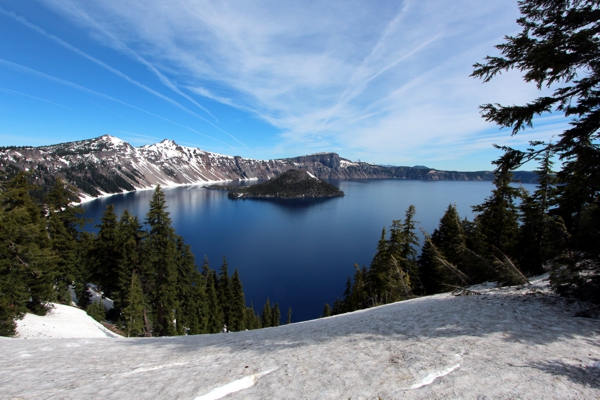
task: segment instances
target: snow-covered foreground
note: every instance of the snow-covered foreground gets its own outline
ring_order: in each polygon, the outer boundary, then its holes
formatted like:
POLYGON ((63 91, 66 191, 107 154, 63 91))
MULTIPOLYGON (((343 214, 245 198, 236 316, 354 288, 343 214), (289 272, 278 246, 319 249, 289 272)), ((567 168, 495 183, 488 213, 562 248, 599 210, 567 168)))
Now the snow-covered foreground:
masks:
POLYGON ((477 290, 483 295, 457 296, 442 294, 324 319, 248 332, 168 338, 0 339, 0 398, 149 398, 214 399, 223 397, 257 399, 367 398, 371 399, 424 398, 561 398, 584 399, 600 398, 600 320, 573 317, 578 305, 545 293, 545 282, 538 280, 531 287, 490 289, 484 287, 477 290))

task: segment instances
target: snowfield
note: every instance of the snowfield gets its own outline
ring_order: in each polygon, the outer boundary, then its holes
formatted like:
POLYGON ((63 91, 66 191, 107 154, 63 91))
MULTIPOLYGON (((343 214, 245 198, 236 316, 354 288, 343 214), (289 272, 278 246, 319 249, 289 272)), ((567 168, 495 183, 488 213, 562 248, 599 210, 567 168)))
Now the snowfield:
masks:
POLYGON ((29 315, 18 328, 22 338, 0 338, 0 398, 49 399, 113 398, 158 399, 323 399, 400 399, 465 398, 600 399, 600 320, 574 317, 582 305, 548 294, 547 280, 537 279, 531 286, 499 288, 484 285, 474 288, 480 295, 457 296, 441 294, 323 319, 254 331, 224 334, 163 338, 139 338, 135 339, 98 337, 90 332, 77 339, 45 339, 23 328, 30 322, 29 315))

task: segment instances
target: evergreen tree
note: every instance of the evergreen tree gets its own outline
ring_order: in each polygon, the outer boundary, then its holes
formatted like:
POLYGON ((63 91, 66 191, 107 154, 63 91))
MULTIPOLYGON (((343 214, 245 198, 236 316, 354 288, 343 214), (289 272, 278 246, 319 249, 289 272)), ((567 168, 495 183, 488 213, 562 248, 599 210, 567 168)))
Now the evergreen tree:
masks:
POLYGON ((519 215, 514 201, 520 197, 519 190, 511 186, 512 176, 511 170, 503 165, 501 161, 494 161, 499 166, 495 173, 495 178, 493 182, 495 187, 490 196, 481 205, 473 206, 473 211, 478 214, 476 217, 476 221, 489 246, 489 252, 492 253, 498 250, 509 256, 513 255, 515 245, 518 233, 518 221, 519 215))
POLYGON ((270 299, 269 301, 268 297, 263 307, 263 309, 261 319, 261 324, 263 328, 270 327, 274 326, 273 325, 273 321, 272 310, 270 303, 270 299))
POLYGON ((48 210, 48 233, 52 241, 52 247, 57 256, 55 283, 58 300, 67 303, 71 301, 69 286, 75 283, 84 284, 80 271, 82 255, 80 251, 79 240, 79 232, 85 221, 78 216, 84 211, 80 206, 72 206, 71 201, 75 197, 75 188, 67 184, 62 179, 57 178, 53 187, 46 197, 46 206, 48 210))
POLYGON ((203 271, 208 312, 207 321, 207 333, 220 333, 223 327, 223 317, 220 304, 218 298, 216 286, 217 280, 215 271, 209 268, 208 258, 205 258, 202 269, 203 271))
POLYGON ((600 24, 600 3, 596 0, 521 0, 519 6, 522 16, 516 21, 523 29, 517 36, 506 36, 505 42, 497 46, 502 56, 486 57, 484 64, 475 64, 473 75, 489 82, 496 74, 515 68, 523 72, 525 81, 534 82, 540 90, 543 86, 552 87, 553 93, 544 95, 524 105, 503 106, 498 104, 488 104, 481 106, 484 119, 512 129, 513 136, 526 127, 532 128, 534 116, 557 111, 570 118, 570 126, 561 133, 556 143, 537 142, 525 152, 502 146, 506 154, 499 160, 502 169, 516 169, 547 151, 555 153, 562 163, 562 169, 557 173, 558 185, 557 208, 552 214, 559 215, 569 236, 561 258, 557 262, 558 268, 553 271, 551 281, 558 290, 580 294, 593 293, 593 299, 600 302, 600 236, 597 228, 600 224, 600 120, 598 109, 600 102, 600 69, 598 62, 600 43, 597 37, 600 24))
POLYGON ((416 213, 416 208, 411 204, 406 211, 402 235, 403 241, 401 255, 404 260, 404 264, 403 267, 408 275, 411 288, 413 290, 421 286, 419 282, 419 276, 417 258, 417 249, 419 245, 419 241, 415 231, 417 221, 413 220, 416 213))
POLYGON ((193 296, 191 300, 191 304, 189 306, 191 311, 195 313, 195 317, 191 319, 188 333, 192 334, 209 333, 208 326, 209 311, 208 306, 208 298, 206 292, 206 286, 205 277, 199 272, 195 270, 194 277, 193 296))
POLYGON ((329 304, 327 303, 325 303, 323 311, 322 317, 328 317, 332 315, 332 310, 329 304))
POLYGON ((124 323, 124 330, 127 337, 136 336, 143 336, 145 327, 144 318, 144 311, 146 303, 140 280, 136 272, 132 270, 130 286, 124 303, 123 304, 122 319, 124 323))
POLYGON ((146 217, 146 223, 150 229, 146 240, 145 251, 148 257, 148 268, 155 277, 155 290, 153 294, 153 309, 155 309, 154 324, 156 329, 154 333, 160 336, 169 336, 177 334, 175 322, 176 318, 175 313, 179 306, 177 300, 177 274, 178 276, 176 237, 167 209, 166 200, 161 188, 157 185, 150 203, 150 209, 146 217))
POLYGON ((521 222, 519 237, 518 259, 522 270, 526 273, 532 275, 541 274, 544 270, 544 263, 559 255, 559 250, 565 246, 566 233, 563 228, 562 218, 556 215, 550 215, 550 207, 556 205, 556 198, 558 191, 556 185, 557 180, 552 168, 552 152, 548 150, 537 158, 541 165, 536 171, 538 178, 538 187, 531 197, 525 190, 522 195, 522 201, 519 207, 521 222))
POLYGON ((272 322, 271 326, 275 327, 280 326, 281 313, 279 307, 278 303, 274 303, 276 304, 272 307, 271 315, 271 319, 272 322))
POLYGON ((386 238, 386 230, 384 226, 377 248, 377 251, 370 265, 368 272, 368 284, 366 288, 373 304, 374 305, 383 304, 383 299, 389 291, 389 283, 390 259, 388 249, 389 243, 386 238))
POLYGON ((232 291, 231 286, 231 280, 229 276, 228 269, 228 264, 225 257, 223 257, 223 262, 219 270, 219 277, 217 283, 217 290, 219 302, 222 311, 223 323, 229 328, 231 324, 232 291))
MULTIPOLYGON (((143 275, 142 249, 144 234, 142 227, 137 217, 132 215, 125 209, 118 222, 116 238, 114 238, 118 248, 113 250, 109 250, 100 245, 101 242, 110 243, 109 237, 110 229, 106 228, 112 224, 112 219, 110 215, 104 214, 108 217, 106 227, 102 224, 101 231, 104 230, 103 239, 96 239, 95 255, 106 254, 112 251, 114 257, 118 257, 114 272, 109 277, 101 273, 105 280, 111 279, 113 281, 107 285, 111 290, 111 295, 114 302, 114 312, 116 317, 120 316, 121 312, 124 308, 130 293, 132 286, 132 275, 135 271, 136 277, 143 293, 149 293, 147 282, 150 278, 143 275)), ((108 271, 101 267, 95 271, 108 271)))
POLYGON ((192 324, 200 324, 197 320, 200 317, 194 307, 196 306, 195 301, 194 290, 196 274, 196 266, 194 257, 190 249, 190 246, 185 243, 182 237, 176 235, 177 259, 177 283, 176 287, 177 297, 177 306, 175 314, 176 318, 176 325, 177 333, 181 335, 187 333, 187 331, 192 324))
MULTIPOLYGON (((101 219, 101 224, 96 226, 99 231, 93 243, 90 255, 92 265, 91 278, 102 290, 107 297, 113 298, 113 293, 117 287, 118 283, 119 267, 121 263, 121 255, 122 247, 119 236, 119 228, 116 215, 114 211, 114 206, 110 203, 106 208, 101 219)), ((123 272, 126 277, 126 281, 130 283, 131 277, 131 270, 123 272)), ((123 220, 123 224, 127 223, 123 220)))
POLYGON ((241 331, 246 329, 246 308, 244 294, 241 280, 237 269, 236 268, 231 280, 231 295, 230 318, 230 331, 241 331))
POLYGON ((13 336, 16 328, 14 320, 22 317, 27 309, 38 314, 46 314, 45 304, 54 299, 54 283, 56 258, 51 248, 51 243, 46 232, 46 226, 41 207, 34 202, 29 194, 33 187, 29 182, 29 175, 20 173, 0 187, 0 336, 13 336))
POLYGON ((249 308, 248 306, 246 309, 246 314, 245 325, 247 330, 257 329, 261 328, 261 319, 260 317, 256 315, 252 301, 249 308))
POLYGON ((95 320, 99 322, 102 322, 106 320, 106 310, 102 299, 98 299, 98 300, 91 302, 86 309, 87 314, 95 320))
POLYGON ((287 314, 286 324, 290 324, 292 321, 292 308, 291 305, 288 309, 287 314))

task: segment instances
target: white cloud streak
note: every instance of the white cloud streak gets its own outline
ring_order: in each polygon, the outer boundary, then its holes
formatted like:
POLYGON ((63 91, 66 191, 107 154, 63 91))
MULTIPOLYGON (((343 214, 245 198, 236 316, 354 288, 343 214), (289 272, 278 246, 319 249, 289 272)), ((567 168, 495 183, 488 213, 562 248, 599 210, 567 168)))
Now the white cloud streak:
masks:
MULTIPOLYGON (((48 33, 40 27, 27 21, 26 19, 12 12, 7 11, 0 7, 0 12, 27 27, 43 35, 49 39, 69 50, 91 61, 104 69, 155 96, 171 104, 189 114, 197 118, 202 120, 218 130, 224 133, 248 149, 248 147, 233 135, 205 118, 192 111, 175 100, 145 85, 98 59, 84 52, 65 41, 55 36, 48 33)), ((184 93, 170 80, 145 60, 115 38, 111 37, 114 42, 118 44, 118 47, 133 56, 136 60, 144 65, 159 78, 160 82, 176 93, 185 98, 204 111, 216 120, 216 118, 211 112, 188 95, 184 93)), ((89 23, 94 23, 91 19, 89 23)), ((104 32, 108 35, 110 33, 104 32)), ((96 28, 101 29, 101 27, 96 28)))
POLYGON ((52 76, 25 66, 2 59, 0 59, 0 64, 6 67, 23 73, 27 73, 41 78, 55 82, 73 89, 91 94, 116 102, 144 113, 191 131, 197 134, 205 137, 225 145, 231 146, 226 143, 219 140, 213 137, 200 132, 194 129, 143 109, 123 101, 110 96, 85 87, 64 79, 52 76))
POLYGON ((84 28, 96 40, 128 55, 148 68, 170 89, 192 101, 190 96, 202 96, 253 114, 282 131, 272 146, 272 152, 295 150, 306 152, 339 149, 347 156, 373 159, 386 163, 397 163, 420 152, 449 157, 443 150, 453 143, 455 157, 464 157, 488 143, 490 125, 480 118, 477 105, 489 102, 520 103, 537 95, 536 89, 523 84, 518 74, 509 73, 486 85, 469 77, 473 64, 494 51, 493 45, 501 42, 504 35, 519 31, 514 19, 519 16, 516 3, 503 0, 458 0, 450 2, 440 0, 363 2, 296 1, 279 2, 260 0, 230 3, 199 0, 173 0, 167 3, 157 0, 134 1, 106 0, 98 1, 38 1, 84 28))

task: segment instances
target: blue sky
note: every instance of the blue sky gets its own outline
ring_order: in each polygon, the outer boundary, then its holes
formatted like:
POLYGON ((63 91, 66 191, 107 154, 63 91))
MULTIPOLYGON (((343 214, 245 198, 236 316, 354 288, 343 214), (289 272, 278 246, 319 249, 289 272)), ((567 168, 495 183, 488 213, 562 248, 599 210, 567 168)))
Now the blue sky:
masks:
POLYGON ((111 134, 138 146, 169 138, 181 144, 230 155, 266 159, 332 151, 350 159, 390 165, 423 165, 446 170, 488 170, 500 153, 491 147, 493 143, 523 147, 531 140, 548 140, 566 127, 565 119, 553 115, 536 120, 535 129, 513 136, 480 118, 478 106, 483 103, 522 104, 540 94, 534 86, 523 83, 517 70, 506 73, 487 84, 469 77, 473 64, 496 52, 493 46, 520 30, 515 21, 519 16, 516 0, 314 1, 271 1, 127 0, 0 0, 0 145, 45 145, 111 134))

